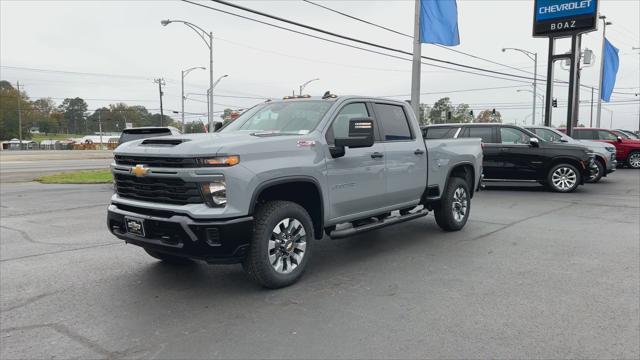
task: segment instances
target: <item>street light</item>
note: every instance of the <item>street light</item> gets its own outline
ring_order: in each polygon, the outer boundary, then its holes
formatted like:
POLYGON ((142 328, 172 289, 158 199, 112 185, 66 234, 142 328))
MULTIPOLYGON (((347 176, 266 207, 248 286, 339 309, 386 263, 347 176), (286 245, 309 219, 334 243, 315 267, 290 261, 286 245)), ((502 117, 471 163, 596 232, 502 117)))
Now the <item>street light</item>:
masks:
MULTIPOLYGON (((213 84, 211 88, 209 96, 210 98, 211 107, 212 119, 213 117, 213 111, 214 107, 213 100, 213 90, 217 85, 223 78, 227 77, 229 76, 225 74, 225 75, 220 76, 213 84)), ((210 129, 211 133, 212 132, 214 131, 210 129)))
POLYGON ((182 131, 184 134, 185 128, 184 106, 185 101, 184 88, 184 80, 187 75, 192 71, 198 69, 206 70, 205 69, 207 68, 203 67, 193 67, 188 69, 181 71, 181 95, 182 117, 181 115, 182 121, 182 131))
MULTIPOLYGON (((543 95, 534 93, 532 90, 524 89, 519 89, 515 91, 518 92, 526 92, 533 93, 537 98, 541 100, 541 104, 544 104, 545 102, 545 96, 543 95)), ((535 119, 533 119, 532 123, 535 125, 535 119)))
POLYGON ((537 95, 537 53, 532 52, 525 50, 517 48, 502 48, 502 52, 506 52, 508 50, 512 50, 520 52, 524 54, 532 60, 534 61, 534 70, 533 93, 533 105, 532 124, 535 125, 536 102, 537 98, 536 93, 537 95))
POLYGON ((314 81, 321 80, 318 78, 314 78, 316 79, 312 79, 306 82, 301 85, 300 84, 299 91, 299 95, 302 96, 302 92, 306 86, 310 83, 314 81))
MULTIPOLYGON (((210 51, 209 67, 210 73, 210 90, 213 86, 213 37, 212 32, 207 32, 200 27, 192 23, 186 21, 180 20, 171 20, 168 19, 160 21, 162 26, 166 26, 171 23, 182 23, 190 28, 196 32, 197 34, 203 41, 210 51)), ((208 123, 210 131, 213 131, 213 112, 212 108, 213 104, 213 100, 210 98, 208 110, 209 113, 208 118, 208 123)))
POLYGON ((600 127, 601 114, 602 104, 602 85, 604 70, 605 41, 606 33, 606 28, 608 25, 612 25, 612 22, 606 21, 606 16, 602 15, 598 17, 603 21, 603 35, 602 39, 601 60, 600 58, 601 63, 599 81, 598 101, 597 106, 597 110, 596 127, 600 127))

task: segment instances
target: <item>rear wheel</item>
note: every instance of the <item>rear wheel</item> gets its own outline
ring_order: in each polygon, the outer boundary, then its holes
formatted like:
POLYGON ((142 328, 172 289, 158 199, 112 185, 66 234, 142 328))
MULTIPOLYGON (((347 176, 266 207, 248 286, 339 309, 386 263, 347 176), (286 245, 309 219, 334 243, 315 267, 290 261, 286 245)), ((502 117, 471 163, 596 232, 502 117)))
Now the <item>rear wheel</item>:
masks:
POLYGON ((434 213, 436 221, 440 228, 446 231, 456 231, 462 229, 468 220, 470 209, 470 197, 469 186, 465 180, 457 177, 451 177, 449 181, 440 201, 439 206, 434 209, 434 213))
POLYGON ((269 288, 281 288, 295 283, 302 275, 311 254, 313 235, 313 223, 306 210, 298 204, 287 201, 270 201, 260 206, 255 215, 253 235, 250 244, 249 251, 243 263, 244 270, 251 278, 263 286, 269 288))
POLYGON ((553 191, 566 193, 574 191, 580 183, 580 174, 577 169, 577 168, 569 164, 557 164, 549 172, 547 181, 548 185, 553 191))
POLYGON ((597 172, 588 178, 586 181, 590 183, 597 183, 603 176, 605 172, 605 166, 601 160, 595 160, 595 164, 597 167, 597 172))
POLYGON ((166 263, 176 265, 181 265, 190 264, 194 262, 190 259, 186 258, 167 254, 147 249, 144 249, 149 255, 166 263))
POLYGON ((628 157, 627 162, 629 166, 635 169, 640 169, 640 152, 636 151, 632 151, 628 157))

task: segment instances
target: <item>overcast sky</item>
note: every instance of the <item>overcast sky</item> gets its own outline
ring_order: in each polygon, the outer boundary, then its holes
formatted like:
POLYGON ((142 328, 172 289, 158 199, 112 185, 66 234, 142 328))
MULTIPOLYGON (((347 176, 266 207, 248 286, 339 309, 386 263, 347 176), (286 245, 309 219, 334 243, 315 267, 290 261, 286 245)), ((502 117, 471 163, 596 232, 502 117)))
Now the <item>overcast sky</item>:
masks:
MULTIPOLYGON (((0 8, 0 78, 12 82, 20 81, 31 98, 50 97, 59 104, 64 97, 83 97, 91 109, 117 102, 143 105, 154 111, 159 110, 158 90, 152 79, 162 76, 166 81, 165 114, 180 110, 180 71, 189 67, 208 66, 208 50, 194 32, 182 24, 160 25, 160 19, 178 19, 190 21, 214 33, 214 72, 216 77, 229 74, 216 89, 215 110, 247 107, 260 100, 241 97, 283 97, 308 79, 321 78, 308 86, 305 92, 318 96, 328 89, 337 94, 354 94, 384 96, 400 95, 396 99, 409 99, 411 63, 303 36, 179 1, 33 1, 1 0, 0 8)), ((504 47, 516 47, 539 53, 538 73, 545 75, 548 40, 531 38, 533 0, 508 0, 498 1, 458 0, 461 44, 455 49, 526 71, 533 71, 533 62, 521 53, 500 51, 504 47)), ((431 103, 446 95, 455 103, 469 103, 475 110, 497 108, 508 122, 530 122, 532 95, 524 90, 533 89, 530 84, 422 66, 422 86, 422 102, 431 103), (497 87, 501 89, 446 93, 450 91, 497 87)), ((614 94, 612 101, 638 100, 634 93, 640 92, 640 55, 632 47, 640 47, 640 1, 601 0, 600 12, 615 24, 607 28, 607 37, 620 51, 620 69, 615 91, 628 94, 614 94)), ((411 39, 361 23, 298 0, 276 1, 237 1, 242 5, 335 32, 409 51, 413 48, 411 39)), ((408 34, 412 34, 414 1, 334 1, 318 1, 318 3, 408 34)), ((612 110, 614 127, 638 129, 639 104, 635 102, 604 104, 602 125, 608 127, 612 110)), ((525 76, 527 73, 425 44, 422 48, 423 55, 525 76)), ((583 35, 583 47, 595 51, 596 64, 582 71, 582 84, 597 85, 602 35, 601 30, 583 35)), ((186 79, 186 92, 200 94, 206 91, 209 72, 196 69, 186 79)), ((201 95, 189 95, 194 99, 186 101, 187 120, 206 119, 206 98, 201 95)), ((202 1, 207 5, 271 22, 277 22, 208 1, 202 1)), ((554 110, 553 124, 560 125, 566 121, 566 106, 554 110)), ((589 126, 590 103, 580 107, 580 122, 589 126)), ((555 86, 555 94, 561 105, 567 100, 567 87, 555 86)), ((568 72, 556 65, 556 78, 568 80, 568 72)), ((581 99, 590 101, 592 91, 582 88, 581 99)), ((557 52, 568 51, 569 41, 561 41, 557 52)), ((540 106, 536 122, 542 121, 540 106)), ((539 94, 544 93, 544 86, 539 86, 539 94)))

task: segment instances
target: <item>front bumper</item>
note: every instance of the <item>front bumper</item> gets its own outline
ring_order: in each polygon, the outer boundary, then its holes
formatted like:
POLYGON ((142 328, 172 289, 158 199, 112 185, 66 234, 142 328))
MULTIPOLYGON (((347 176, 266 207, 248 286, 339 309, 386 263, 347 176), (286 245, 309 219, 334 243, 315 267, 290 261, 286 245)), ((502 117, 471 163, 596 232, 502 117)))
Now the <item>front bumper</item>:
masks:
POLYGON ((253 229, 251 216, 227 219, 194 219, 186 215, 169 211, 150 209, 115 203, 108 207, 107 225, 112 234, 126 242, 151 250, 188 258, 203 260, 209 263, 237 263, 242 261, 246 254, 253 229), (125 218, 130 218, 143 221, 144 226, 144 236, 135 235, 126 231, 125 218))

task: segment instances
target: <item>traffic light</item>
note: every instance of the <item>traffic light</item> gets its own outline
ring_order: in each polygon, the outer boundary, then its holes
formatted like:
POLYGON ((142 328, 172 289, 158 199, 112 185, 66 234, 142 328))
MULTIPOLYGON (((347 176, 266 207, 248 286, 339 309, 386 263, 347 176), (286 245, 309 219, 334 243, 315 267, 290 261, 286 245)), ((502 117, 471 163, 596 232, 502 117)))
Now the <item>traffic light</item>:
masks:
POLYGON ((557 99, 553 98, 555 99, 552 99, 552 107, 557 108, 558 104, 557 99))
POLYGON ((450 122, 452 117, 452 113, 453 112, 449 111, 447 113, 447 122, 450 122))
POLYGON ((469 114, 473 119, 474 117, 474 112, 472 109, 469 113, 469 114))
POLYGON ((494 115, 495 117, 496 113, 496 109, 494 109, 496 108, 492 109, 492 115, 494 115))

